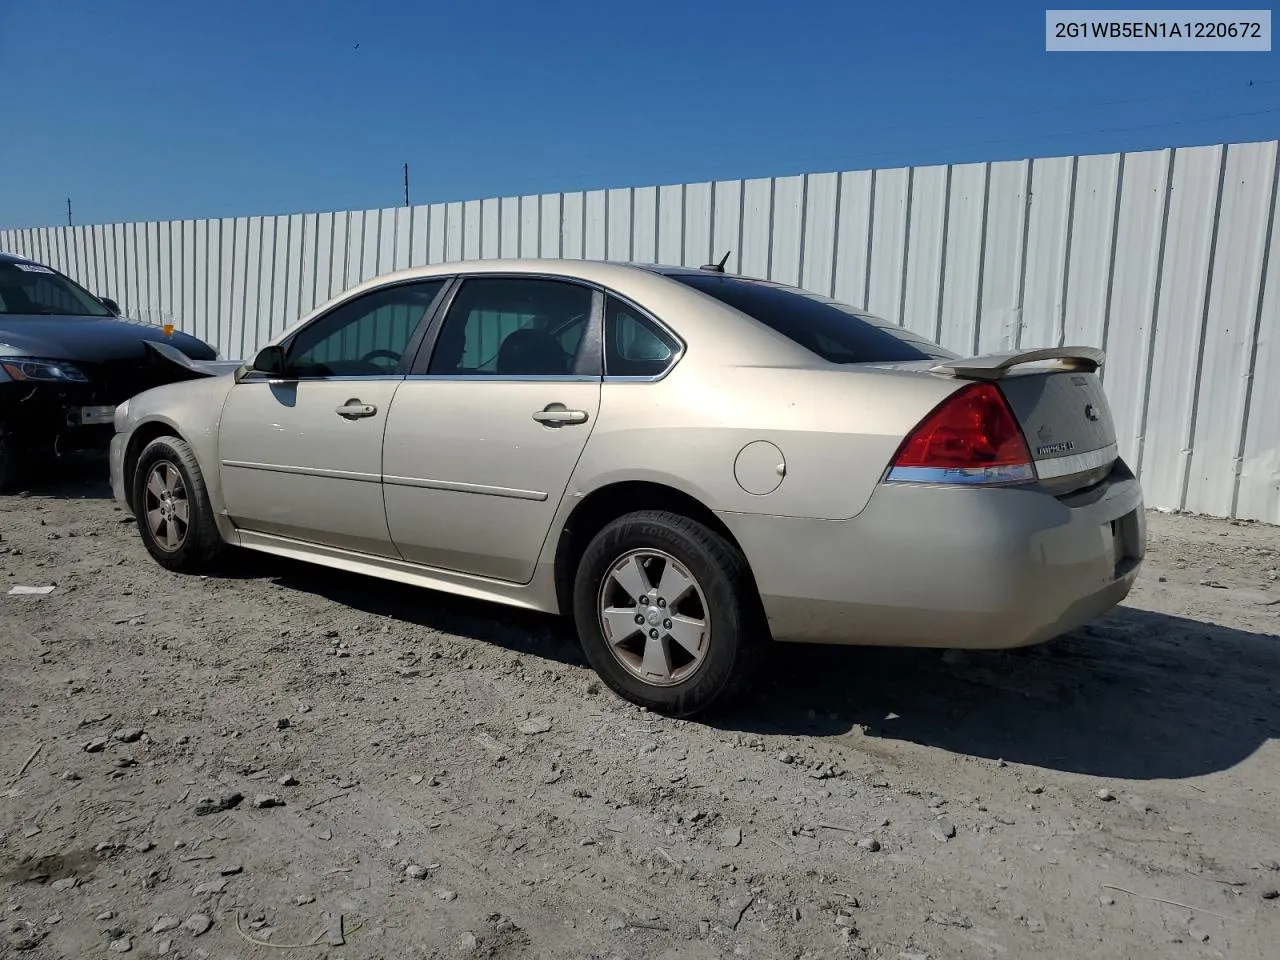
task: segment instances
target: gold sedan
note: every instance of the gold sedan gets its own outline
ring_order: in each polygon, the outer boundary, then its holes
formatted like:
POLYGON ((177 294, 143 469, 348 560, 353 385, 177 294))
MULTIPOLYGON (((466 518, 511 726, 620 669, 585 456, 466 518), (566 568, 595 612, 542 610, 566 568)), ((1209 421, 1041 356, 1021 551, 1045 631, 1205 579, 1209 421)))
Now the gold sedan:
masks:
POLYGON ((587 655, 600 676, 621 696, 666 714, 687 715, 706 709, 747 679, 752 654, 771 641, 993 648, 1045 641, 1104 612, 1127 595, 1145 551, 1141 486, 1119 456, 1095 348, 1069 347, 962 358, 896 325, 801 289, 699 269, 578 261, 520 260, 448 264, 402 271, 363 283, 307 315, 236 371, 151 389, 118 408, 110 463, 115 496, 133 512, 150 555, 170 570, 200 571, 229 546, 293 557, 356 573, 573 617, 587 655))

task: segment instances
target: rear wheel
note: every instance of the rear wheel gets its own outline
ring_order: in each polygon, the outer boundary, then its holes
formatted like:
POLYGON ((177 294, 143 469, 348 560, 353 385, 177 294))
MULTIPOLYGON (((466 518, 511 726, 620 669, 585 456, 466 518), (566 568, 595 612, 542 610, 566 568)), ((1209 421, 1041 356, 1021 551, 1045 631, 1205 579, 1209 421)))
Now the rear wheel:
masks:
POLYGON ((132 502, 137 523, 145 546, 154 559, 166 568, 179 572, 195 572, 207 568, 223 549, 201 470, 189 446, 179 438, 163 437, 152 441, 142 451, 134 473, 132 502))
POLYGON ((704 711, 738 690, 749 675, 750 666, 762 640, 762 621, 745 559, 736 547, 707 526, 680 515, 659 511, 643 511, 625 515, 604 527, 590 543, 577 568, 574 593, 574 615, 583 647, 594 669, 615 692, 632 702, 668 715, 685 716, 704 711))

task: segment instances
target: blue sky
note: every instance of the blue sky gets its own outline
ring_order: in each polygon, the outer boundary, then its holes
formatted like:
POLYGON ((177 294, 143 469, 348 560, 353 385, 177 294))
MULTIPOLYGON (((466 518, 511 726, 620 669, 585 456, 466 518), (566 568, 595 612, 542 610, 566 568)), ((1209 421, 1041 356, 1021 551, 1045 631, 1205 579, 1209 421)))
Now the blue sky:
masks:
POLYGON ((0 226, 65 223, 65 197, 72 196, 76 222, 205 217, 386 206, 402 203, 401 163, 410 162, 413 202, 832 170, 1100 152, 1274 138, 1280 135, 1280 54, 1093 54, 1044 52, 1044 5, 1003 0, 974 4, 650 0, 644 4, 495 0, 448 4, 387 0, 222 0, 215 4, 144 0, 0 1, 0 73, 6 84, 0 145, 0 226))

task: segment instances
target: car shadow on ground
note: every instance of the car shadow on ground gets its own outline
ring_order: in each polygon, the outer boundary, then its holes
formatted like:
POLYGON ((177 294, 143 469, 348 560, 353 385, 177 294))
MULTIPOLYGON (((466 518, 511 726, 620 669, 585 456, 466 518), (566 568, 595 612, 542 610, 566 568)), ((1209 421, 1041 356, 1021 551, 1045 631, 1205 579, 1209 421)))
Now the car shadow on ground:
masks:
MULTIPOLYGON (((1011 651, 971 652, 777 644, 770 647, 754 690, 724 711, 699 721, 729 732, 846 738, 851 749, 867 737, 912 742, 960 754, 1098 776, 1130 779, 1187 778, 1227 769, 1246 759, 1269 739, 1280 737, 1280 638, 1122 606, 1092 625, 1045 644, 1011 651)), ((575 666, 587 666, 569 620, 342 573, 265 555, 237 553, 232 578, 267 578, 288 589, 314 594, 351 608, 575 666)))
POLYGON ((715 724, 726 729, 760 733, 788 732, 831 737, 854 733, 850 746, 865 738, 911 742, 959 754, 1097 776, 1142 780, 1193 777, 1227 769, 1245 760, 1269 739, 1280 737, 1280 636, 1250 633, 1194 620, 1122 607, 1093 624, 1045 644, 1011 651, 975 652, 825 647, 778 648, 770 652, 766 685, 715 724))
POLYGON ((232 552, 210 576, 225 579, 266 579, 283 588, 323 597, 339 605, 414 626, 473 639, 507 649, 574 666, 588 666, 569 619, 352 574, 289 559, 243 550, 232 552))

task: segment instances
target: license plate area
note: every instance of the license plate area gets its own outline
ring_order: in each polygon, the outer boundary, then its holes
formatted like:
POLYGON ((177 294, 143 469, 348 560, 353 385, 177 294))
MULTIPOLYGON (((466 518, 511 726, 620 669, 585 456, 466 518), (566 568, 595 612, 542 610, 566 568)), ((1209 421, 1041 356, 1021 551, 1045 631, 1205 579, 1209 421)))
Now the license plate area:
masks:
POLYGON ((78 408, 75 414, 77 423, 84 426, 109 424, 114 422, 115 405, 97 405, 95 406, 85 406, 78 408))

